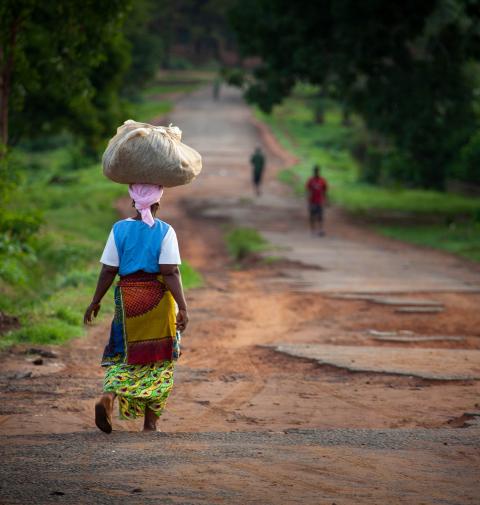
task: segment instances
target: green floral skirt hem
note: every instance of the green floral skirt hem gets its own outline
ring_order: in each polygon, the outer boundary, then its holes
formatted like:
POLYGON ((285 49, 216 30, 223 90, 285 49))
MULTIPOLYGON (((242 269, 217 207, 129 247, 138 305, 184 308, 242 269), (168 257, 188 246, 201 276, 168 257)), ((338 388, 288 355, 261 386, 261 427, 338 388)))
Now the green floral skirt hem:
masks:
POLYGON ((158 416, 162 415, 169 395, 173 387, 173 379, 174 365, 172 360, 142 365, 134 365, 119 363, 106 367, 104 383, 104 392, 115 393, 118 398, 120 419, 129 420, 144 416, 146 406, 158 416))

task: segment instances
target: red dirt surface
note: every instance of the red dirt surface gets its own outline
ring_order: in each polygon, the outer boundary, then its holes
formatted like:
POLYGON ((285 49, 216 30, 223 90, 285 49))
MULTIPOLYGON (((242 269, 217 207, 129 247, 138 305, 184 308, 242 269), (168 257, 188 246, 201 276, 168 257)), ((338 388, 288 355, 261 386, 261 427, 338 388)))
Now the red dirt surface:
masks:
MULTIPOLYGON (((170 190, 162 201, 161 218, 172 224, 178 233, 183 256, 204 275, 204 287, 188 292, 191 322, 183 340, 183 354, 176 371, 176 386, 159 426, 163 434, 137 435, 141 422, 115 422, 111 438, 95 430, 92 407, 101 390, 102 376, 99 360, 108 336, 109 320, 93 326, 86 337, 53 349, 58 358, 45 358, 43 366, 35 366, 22 345, 0 355, 2 403, 0 419, 5 481, 0 489, 8 489, 0 503, 25 503, 35 495, 37 504, 59 500, 52 492, 64 492, 64 503, 134 503, 159 503, 192 504, 326 504, 475 503, 479 465, 477 416, 465 413, 479 411, 479 381, 434 381, 388 374, 357 373, 283 355, 262 346, 275 343, 313 342, 327 344, 409 348, 480 349, 480 293, 402 293, 406 298, 434 298, 446 307, 440 314, 399 314, 391 307, 362 301, 332 299, 328 293, 299 291, 284 272, 317 268, 283 259, 270 263, 251 257, 239 268, 227 255, 223 236, 226 219, 203 217, 198 203, 214 198, 232 206, 231 195, 249 194, 248 154, 253 146, 270 133, 256 131, 249 112, 234 91, 224 92, 218 105, 211 102, 209 90, 203 90, 180 102, 172 118, 198 142, 193 147, 206 150, 204 174, 192 187, 170 190), (423 335, 462 335, 465 340, 412 343, 379 342, 366 332, 370 329, 386 331, 408 330, 423 335), (44 485, 21 482, 20 472, 38 472, 44 485), (228 177, 222 175, 223 159, 231 151, 236 161, 228 177), (227 153, 217 157, 213 148, 217 140, 227 153), (55 462, 62 453, 72 458, 67 465, 55 462), (153 460, 155 454, 166 459, 153 460)), ((329 213, 337 235, 369 244, 374 248, 394 243, 350 222, 339 210, 329 213)), ((281 150, 270 136, 265 143, 273 152, 264 190, 283 199, 288 191, 275 181, 275 171, 282 166, 281 150)), ((301 201, 290 222, 281 221, 285 234, 307 225, 297 220, 303 209, 301 201)), ((274 211, 262 216, 262 226, 278 227, 274 211)), ((426 251, 438 260, 440 254, 447 270, 455 260, 447 254, 426 251)), ((405 257, 418 249, 394 242, 405 257)), ((127 199, 118 204, 123 216, 132 211, 127 199)))

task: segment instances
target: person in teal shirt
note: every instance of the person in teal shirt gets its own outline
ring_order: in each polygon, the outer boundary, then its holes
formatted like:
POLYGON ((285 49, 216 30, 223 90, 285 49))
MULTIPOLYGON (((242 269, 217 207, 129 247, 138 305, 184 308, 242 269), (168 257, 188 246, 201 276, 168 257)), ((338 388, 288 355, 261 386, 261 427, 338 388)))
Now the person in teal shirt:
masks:
POLYGON ((252 167, 252 179, 254 187, 254 191, 256 192, 257 196, 261 196, 261 185, 266 162, 264 153, 258 145, 251 157, 250 160, 252 167))

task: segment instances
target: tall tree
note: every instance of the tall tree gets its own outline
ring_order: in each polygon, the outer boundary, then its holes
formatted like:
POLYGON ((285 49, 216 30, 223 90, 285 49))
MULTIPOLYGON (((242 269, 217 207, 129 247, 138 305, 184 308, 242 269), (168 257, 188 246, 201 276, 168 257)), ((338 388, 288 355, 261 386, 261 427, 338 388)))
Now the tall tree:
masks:
POLYGON ((158 30, 156 24, 156 19, 161 11, 163 14, 168 5, 167 0, 162 0, 160 4, 157 0, 137 0, 134 7, 129 13, 125 26, 124 32, 131 46, 131 64, 124 80, 124 88, 130 96, 138 94, 138 90, 152 79, 157 71, 162 65, 166 44, 167 46, 167 35, 162 30, 158 30))

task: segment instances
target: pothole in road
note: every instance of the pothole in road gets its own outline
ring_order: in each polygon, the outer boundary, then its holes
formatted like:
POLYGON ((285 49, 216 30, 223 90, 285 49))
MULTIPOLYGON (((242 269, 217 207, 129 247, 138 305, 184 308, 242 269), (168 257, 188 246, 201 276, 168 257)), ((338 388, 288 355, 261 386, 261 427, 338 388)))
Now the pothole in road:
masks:
POLYGON ((460 416, 451 419, 445 424, 449 427, 454 428, 468 428, 474 426, 480 426, 480 411, 478 412, 471 412, 473 413, 466 412, 460 416))
POLYGON ((408 306, 406 307, 400 307, 395 309, 395 312, 403 314, 431 314, 440 313, 444 311, 444 307, 437 307, 433 306, 429 307, 415 306, 408 306))
POLYGON ((475 350, 447 349, 431 349, 417 348, 414 353, 409 349, 395 347, 351 346, 316 344, 282 344, 266 346, 277 351, 294 357, 313 360, 322 365, 329 365, 345 369, 354 372, 363 372, 413 376, 424 379, 444 381, 468 381, 480 379, 480 351, 475 350))

